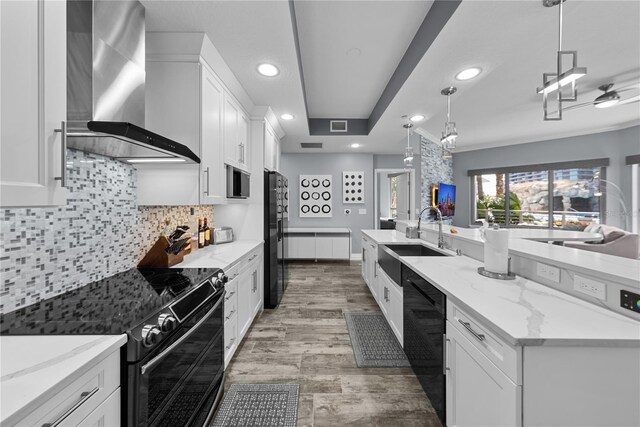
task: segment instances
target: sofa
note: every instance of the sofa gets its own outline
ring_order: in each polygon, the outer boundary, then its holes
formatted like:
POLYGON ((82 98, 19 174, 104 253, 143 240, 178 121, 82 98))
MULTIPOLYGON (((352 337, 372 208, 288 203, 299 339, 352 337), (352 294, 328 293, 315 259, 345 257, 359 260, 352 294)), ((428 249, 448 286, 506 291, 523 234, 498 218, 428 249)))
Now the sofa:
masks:
POLYGON ((565 242, 565 246, 595 252, 634 259, 640 259, 640 238, 638 234, 631 233, 619 228, 602 224, 593 224, 584 229, 585 232, 599 233, 604 237, 601 241, 593 242, 565 242))

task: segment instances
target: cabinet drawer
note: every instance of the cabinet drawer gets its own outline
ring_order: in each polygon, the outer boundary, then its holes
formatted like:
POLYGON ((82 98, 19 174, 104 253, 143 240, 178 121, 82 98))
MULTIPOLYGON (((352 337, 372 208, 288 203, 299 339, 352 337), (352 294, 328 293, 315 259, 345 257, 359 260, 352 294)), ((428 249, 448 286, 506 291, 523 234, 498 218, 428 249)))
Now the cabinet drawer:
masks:
POLYGON ((481 353, 491 361, 515 383, 519 385, 522 385, 521 370, 519 366, 521 347, 514 347, 509 344, 499 337, 488 328, 454 304, 448 301, 447 312, 447 318, 452 325, 473 343, 481 353))
POLYGON ((41 426, 45 424, 53 424, 57 421, 63 426, 77 426, 111 394, 120 386, 120 351, 115 351, 99 363, 77 379, 18 423, 15 425, 41 426))
POLYGON ((226 269, 225 273, 228 277, 230 282, 236 278, 252 264, 259 261, 261 256, 262 249, 261 246, 251 251, 231 266, 226 269))
POLYGON ((238 279, 227 283, 225 287, 226 292, 225 296, 224 307, 224 316, 225 322, 229 320, 237 311, 237 303, 238 299, 237 295, 238 287, 238 279))
POLYGON ((238 344, 237 329, 237 316, 235 313, 230 319, 225 322, 224 329, 224 348, 225 368, 226 368, 232 357, 236 349, 238 344))
POLYGON ((80 423, 84 427, 101 427, 116 426, 120 425, 121 417, 121 389, 119 387, 103 402, 80 423))

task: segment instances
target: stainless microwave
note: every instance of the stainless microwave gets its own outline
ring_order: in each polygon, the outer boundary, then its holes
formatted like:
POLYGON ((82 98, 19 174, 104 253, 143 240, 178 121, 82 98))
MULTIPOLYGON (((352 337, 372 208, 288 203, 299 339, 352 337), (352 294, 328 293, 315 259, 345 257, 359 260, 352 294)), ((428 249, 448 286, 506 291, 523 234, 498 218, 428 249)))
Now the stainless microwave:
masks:
POLYGON ((231 166, 227 166, 227 198, 235 198, 244 199, 250 197, 250 174, 241 170, 231 166))

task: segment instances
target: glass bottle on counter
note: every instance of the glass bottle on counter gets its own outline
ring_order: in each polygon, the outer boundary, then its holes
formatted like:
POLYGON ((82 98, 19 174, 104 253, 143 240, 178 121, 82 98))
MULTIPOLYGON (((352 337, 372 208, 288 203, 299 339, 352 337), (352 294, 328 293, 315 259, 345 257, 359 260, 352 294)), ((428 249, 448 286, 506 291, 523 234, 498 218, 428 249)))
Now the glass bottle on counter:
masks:
POLYGON ((199 219, 198 222, 198 248, 202 248, 206 245, 205 238, 205 230, 201 219, 199 219))
POLYGON ((208 225, 208 221, 206 217, 204 219, 204 227, 203 225, 205 236, 205 246, 207 246, 211 244, 212 242, 211 236, 212 236, 211 230, 208 225))

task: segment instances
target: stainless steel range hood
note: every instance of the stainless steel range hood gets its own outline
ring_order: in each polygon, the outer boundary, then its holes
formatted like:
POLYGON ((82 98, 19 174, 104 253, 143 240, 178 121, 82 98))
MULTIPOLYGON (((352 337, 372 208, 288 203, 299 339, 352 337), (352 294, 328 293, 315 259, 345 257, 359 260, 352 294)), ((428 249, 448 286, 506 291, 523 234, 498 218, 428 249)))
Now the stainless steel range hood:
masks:
POLYGON ((116 1, 112 0, 68 0, 67 5, 67 138, 68 147, 103 155, 131 163, 164 162, 200 163, 200 159, 186 146, 145 129, 145 9, 137 0, 116 1))

